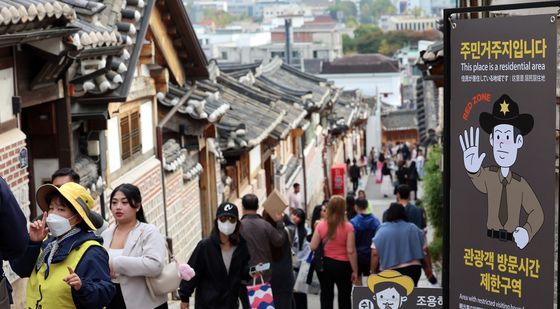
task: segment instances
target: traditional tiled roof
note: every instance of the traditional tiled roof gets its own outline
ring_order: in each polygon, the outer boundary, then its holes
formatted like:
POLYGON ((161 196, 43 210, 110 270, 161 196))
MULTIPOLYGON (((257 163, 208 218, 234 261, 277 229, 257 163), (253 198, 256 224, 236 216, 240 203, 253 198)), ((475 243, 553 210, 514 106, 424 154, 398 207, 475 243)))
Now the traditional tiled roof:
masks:
POLYGON ((398 110, 396 111, 392 111, 382 115, 381 119, 383 130, 388 131, 398 131, 403 130, 418 129, 417 113, 416 110, 398 110))
POLYGON ((182 167, 182 165, 185 161, 187 156, 186 153, 186 149, 182 148, 180 144, 179 145, 175 139, 168 139, 163 145, 164 169, 168 172, 172 172, 182 167))
MULTIPOLYGON (((220 94, 216 88, 214 91, 206 85, 205 90, 201 90, 196 87, 201 84, 198 82, 194 85, 195 89, 188 99, 185 104, 178 109, 179 113, 185 114, 194 119, 200 120, 204 119, 212 123, 216 122, 226 113, 229 108, 229 104, 220 99, 220 94)), ((177 105, 183 96, 185 96, 191 87, 188 85, 181 87, 170 83, 168 93, 158 93, 157 96, 159 104, 170 107, 177 105)))
POLYGON ((217 78, 220 83, 229 87, 262 103, 272 110, 285 114, 281 122, 271 133, 272 136, 279 139, 284 139, 290 131, 296 128, 308 113, 299 105, 296 105, 283 101, 282 97, 268 92, 263 91, 253 85, 255 80, 252 74, 240 77, 238 81, 226 74, 222 74, 217 78))
POLYGON ((186 181, 190 181, 196 178, 197 176, 201 174, 203 170, 203 166, 199 163, 198 158, 198 156, 194 154, 190 155, 187 155, 185 161, 182 165, 183 173, 183 179, 186 181))
POLYGON ((87 156, 79 156, 75 161, 73 168, 80 177, 80 184, 85 187, 95 200, 104 189, 104 185, 103 178, 99 175, 98 170, 98 164, 94 160, 87 156))
POLYGON ((276 57, 267 64, 264 64, 256 70, 256 78, 269 86, 289 95, 299 97, 303 100, 303 103, 306 110, 323 107, 332 97, 335 92, 330 83, 325 79, 314 76, 314 75, 302 72, 297 69, 283 63, 280 58, 276 57))
POLYGON ((77 49, 77 60, 70 69, 71 82, 74 86, 76 96, 96 97, 97 96, 121 98, 127 95, 143 41, 145 37, 155 0, 105 0, 101 1, 87 0, 62 0, 75 9, 78 13, 78 20, 73 24, 82 29, 70 38, 69 42, 77 49))
POLYGON ((322 69, 321 74, 358 73, 384 73, 399 72, 398 60, 396 60, 380 54, 361 54, 357 55, 347 56, 336 59, 331 62, 324 62, 322 69))
MULTIPOLYGON (((70 22, 76 20, 76 12, 68 5, 62 1, 46 0, 0 0, 0 30, 9 30, 6 26, 15 25, 30 24, 44 21, 43 27, 51 23, 55 20, 64 19, 70 22)), ((18 28, 11 28, 14 29, 24 29, 24 27, 20 27, 18 28)))
POLYGON ((68 5, 60 1, 48 0, 0 0, 0 47, 11 46, 49 38, 62 37, 66 36, 79 30, 67 24, 76 20, 76 12, 68 5))

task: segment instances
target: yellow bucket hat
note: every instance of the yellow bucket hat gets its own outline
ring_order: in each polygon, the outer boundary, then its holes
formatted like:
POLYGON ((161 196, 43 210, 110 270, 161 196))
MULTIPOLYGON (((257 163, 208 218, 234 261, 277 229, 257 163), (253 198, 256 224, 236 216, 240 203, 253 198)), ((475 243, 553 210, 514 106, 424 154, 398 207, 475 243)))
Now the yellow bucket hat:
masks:
POLYGON ((389 282, 397 284, 405 288, 408 297, 411 294, 414 288, 414 281, 410 277, 403 275, 397 271, 391 270, 386 270, 374 275, 370 275, 368 278, 368 286, 371 291, 375 294, 374 287, 378 284, 384 282, 389 282))
POLYGON ((93 207, 94 201, 90 194, 89 195, 84 187, 74 182, 68 182, 59 187, 49 184, 42 185, 37 191, 36 198, 40 208, 44 211, 48 211, 49 206, 45 198, 51 193, 57 191, 72 205, 78 214, 91 230, 96 230, 96 228, 89 218, 90 208, 93 207))

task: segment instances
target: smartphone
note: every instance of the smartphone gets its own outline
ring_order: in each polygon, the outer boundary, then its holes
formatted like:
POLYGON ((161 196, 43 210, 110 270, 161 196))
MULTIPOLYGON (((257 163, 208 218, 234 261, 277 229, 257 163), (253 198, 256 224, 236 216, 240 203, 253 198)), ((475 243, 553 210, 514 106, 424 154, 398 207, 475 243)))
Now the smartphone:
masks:
POLYGON ((249 273, 261 272, 266 271, 270 269, 270 263, 260 263, 258 264, 250 267, 249 273))

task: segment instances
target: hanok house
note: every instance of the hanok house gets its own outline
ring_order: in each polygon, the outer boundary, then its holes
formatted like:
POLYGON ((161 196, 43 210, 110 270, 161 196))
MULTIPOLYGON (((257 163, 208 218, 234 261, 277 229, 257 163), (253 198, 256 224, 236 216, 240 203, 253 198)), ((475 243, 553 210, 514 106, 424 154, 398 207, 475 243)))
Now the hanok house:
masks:
POLYGON ((290 176, 284 178, 284 185, 282 193, 287 194, 293 183, 297 182, 301 184, 304 197, 304 202, 306 206, 318 204, 324 199, 327 182, 324 176, 328 173, 328 167, 324 159, 324 141, 323 128, 327 125, 323 122, 329 112, 327 107, 332 105, 337 99, 341 91, 327 80, 301 71, 284 63, 279 58, 275 58, 268 63, 260 65, 255 71, 256 80, 254 86, 260 89, 280 96, 287 101, 294 97, 299 98, 298 104, 306 110, 307 114, 304 122, 301 126, 301 130, 293 130, 291 135, 292 144, 295 150, 294 155, 298 160, 295 165, 295 170, 289 166, 285 173, 290 176), (290 175, 290 170, 294 170, 290 175))
MULTIPOLYGON (((0 174, 7 182, 26 216, 33 217, 30 197, 34 195, 34 190, 30 183, 34 179, 29 167, 32 159, 29 141, 29 123, 22 113, 22 109, 49 100, 56 100, 62 98, 60 76, 55 71, 51 72, 52 76, 52 87, 49 91, 44 89, 35 91, 28 87, 36 76, 37 64, 40 58, 40 51, 34 50, 29 44, 39 44, 45 41, 51 41, 55 42, 78 30, 68 25, 76 19, 76 12, 67 5, 59 1, 43 0, 28 1, 22 0, 0 1, 0 92, 2 96, 0 100, 0 174), (29 57, 23 56, 23 50, 32 50, 29 57)), ((20 279, 12 272, 7 265, 3 265, 5 274, 16 290, 13 295, 16 303, 16 308, 22 307, 23 293, 25 289, 25 281, 20 279)), ((34 129, 38 132, 45 129, 40 123, 35 123, 34 129)))
MULTIPOLYGON (((201 51, 184 7, 181 1, 130 0, 102 1, 68 1, 78 13, 78 19, 74 24, 80 31, 69 37, 65 45, 67 52, 61 54, 46 64, 39 74, 45 80, 51 71, 69 58, 76 60, 69 65, 66 76, 68 83, 61 111, 54 114, 54 107, 29 112, 30 117, 41 119, 53 128, 50 134, 34 140, 38 144, 53 143, 55 136, 62 136, 59 147, 48 147, 50 152, 42 157, 43 163, 36 173, 44 177, 60 166, 73 166, 80 172, 79 162, 87 163, 84 170, 97 171, 102 180, 88 185, 91 191, 97 190, 100 196, 99 205, 102 214, 109 216, 108 196, 112 189, 122 183, 133 183, 139 187, 143 196, 143 205, 148 221, 156 225, 164 235, 177 235, 176 231, 170 232, 167 208, 173 201, 166 198, 162 182, 163 166, 163 145, 156 140, 157 110, 156 93, 160 91, 167 92, 169 80, 182 86, 190 79, 207 77, 206 60, 201 51), (65 163, 58 165, 57 156, 66 158, 65 163), (80 160, 88 157, 92 160, 80 160)), ((50 46, 41 46, 44 50, 50 46)))
POLYGON ((217 206, 222 200, 220 196, 220 163, 223 157, 216 139, 216 132, 215 125, 228 110, 230 105, 221 100, 217 89, 201 89, 199 81, 193 85, 186 85, 182 87, 170 84, 168 92, 158 92, 158 139, 163 140, 164 186, 166 198, 170 203, 167 212, 168 218, 175 218, 169 222, 170 236, 181 246, 176 248, 176 254, 182 258, 187 258, 191 253, 200 237, 209 235, 213 225, 213 220, 217 206))
POLYGON ((413 145, 418 143, 418 131, 417 112, 414 110, 399 110, 395 111, 391 111, 381 115, 382 129, 382 143, 395 142, 408 142, 413 145))
POLYGON ((260 201, 264 201, 272 190, 272 180, 274 176, 272 168, 272 146, 266 142, 273 132, 281 123, 287 111, 277 106, 267 97, 221 72, 215 63, 211 63, 209 69, 211 82, 201 83, 200 88, 209 91, 219 90, 220 99, 226 102, 231 108, 221 119, 216 126, 219 146, 225 158, 225 163, 222 168, 225 179, 224 198, 239 205, 241 197, 248 193, 256 194, 260 201))
POLYGON ((343 91, 334 105, 333 105, 331 113, 327 116, 330 144, 328 157, 330 165, 343 162, 347 159, 353 160, 354 159, 358 160, 360 155, 365 152, 365 131, 363 126, 367 123, 367 118, 369 114, 369 109, 366 104, 362 102, 362 96, 360 90, 352 90, 348 91, 343 91))
MULTIPOLYGON (((369 114, 369 107, 363 102, 360 90, 351 90, 349 91, 343 91, 334 105, 332 106, 331 113, 327 115, 328 133, 326 147, 326 163, 329 168, 334 165, 342 163, 347 159, 359 159, 359 155, 365 151, 365 132, 364 127, 367 122, 367 118, 369 114)), ((329 192, 332 192, 330 177, 332 173, 328 173, 326 177, 329 179, 329 192)))

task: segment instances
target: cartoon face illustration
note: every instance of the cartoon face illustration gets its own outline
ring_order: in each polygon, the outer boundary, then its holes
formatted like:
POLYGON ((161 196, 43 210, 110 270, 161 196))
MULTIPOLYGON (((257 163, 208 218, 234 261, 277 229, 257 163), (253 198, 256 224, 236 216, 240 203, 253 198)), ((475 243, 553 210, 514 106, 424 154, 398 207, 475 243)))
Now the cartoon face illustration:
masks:
POLYGON ((518 149, 522 147, 523 143, 523 138, 518 129, 508 124, 499 124, 493 128, 493 132, 490 135, 490 144, 492 145, 494 158, 497 164, 502 167, 511 167, 515 162, 517 158, 518 149))
POLYGON ((402 307, 407 298, 412 292, 414 288, 414 281, 409 277, 403 275, 397 271, 391 270, 386 270, 378 274, 372 275, 368 277, 368 287, 373 293, 373 299, 379 309, 397 309, 402 307))
POLYGON ((378 292, 373 296, 377 304, 378 308, 385 309, 396 309, 400 308, 407 299, 407 297, 402 295, 398 292, 396 288, 392 287, 378 292))
POLYGON ((487 195, 487 212, 486 229, 482 231, 487 237, 503 241, 513 241, 519 249, 524 249, 543 224, 544 220, 544 215, 541 205, 530 184, 520 175, 511 170, 516 162, 518 153, 523 146, 525 136, 533 130, 534 120, 532 115, 519 113, 519 104, 505 94, 495 101, 492 108, 492 113, 482 112, 479 118, 480 128, 489 135, 489 141, 493 149, 493 156, 498 166, 482 166, 486 153, 480 153, 479 129, 471 127, 458 137, 463 153, 463 160, 467 175, 476 189, 480 192, 487 195), (521 208, 528 214, 525 222, 521 218, 521 208))

